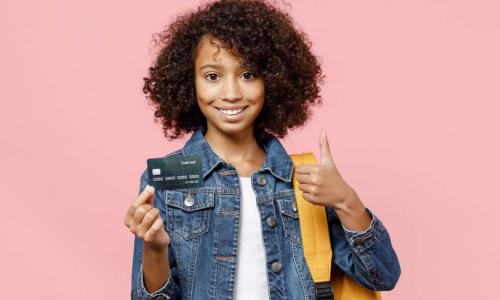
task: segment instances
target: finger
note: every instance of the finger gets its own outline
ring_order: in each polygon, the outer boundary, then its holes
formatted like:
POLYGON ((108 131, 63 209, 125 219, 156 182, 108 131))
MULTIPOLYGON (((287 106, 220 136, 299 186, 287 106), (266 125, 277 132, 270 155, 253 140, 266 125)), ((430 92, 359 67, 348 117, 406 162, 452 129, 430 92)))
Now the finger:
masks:
MULTIPOLYGON (((146 186, 143 191, 142 191, 134 202, 133 205, 135 205, 139 206, 147 202, 153 198, 155 192, 155 188, 153 186, 147 185, 146 186)), ((152 202, 149 203, 152 204, 152 202)))
POLYGON ((316 194, 317 192, 317 186, 312 184, 299 184, 299 189, 304 192, 312 194, 316 194))
POLYGON ((147 185, 130 206, 127 212, 124 223, 128 226, 129 223, 134 214, 136 209, 141 205, 147 202, 152 205, 153 203, 154 197, 154 187, 149 185, 147 185))
POLYGON ((144 241, 149 242, 153 241, 163 225, 163 221, 161 217, 157 217, 154 222, 147 232, 145 233, 144 237, 144 241))
POLYGON ((159 215, 159 210, 156 208, 151 208, 144 216, 141 223, 140 224, 137 228, 136 230, 138 235, 143 236, 150 228, 159 215))
POLYGON ((298 175, 301 174, 310 174, 315 173, 319 171, 319 166, 315 164, 302 164, 295 167, 295 168, 298 175))
POLYGON ((129 222, 129 226, 130 230, 136 233, 137 227, 141 224, 145 214, 151 209, 153 208, 153 206, 149 204, 143 204, 136 209, 133 216, 129 222))
POLYGON ((313 175, 309 174, 297 174, 296 178, 299 183, 310 184, 315 184, 316 182, 315 178, 313 175))
POLYGON ((316 204, 315 199, 314 201, 314 196, 312 194, 308 193, 303 193, 303 198, 308 201, 314 204, 316 204))
POLYGON ((333 163, 333 158, 332 158, 330 149, 328 141, 326 134, 327 133, 323 130, 320 135, 320 139, 319 143, 320 149, 320 164, 325 165, 332 165, 333 163))

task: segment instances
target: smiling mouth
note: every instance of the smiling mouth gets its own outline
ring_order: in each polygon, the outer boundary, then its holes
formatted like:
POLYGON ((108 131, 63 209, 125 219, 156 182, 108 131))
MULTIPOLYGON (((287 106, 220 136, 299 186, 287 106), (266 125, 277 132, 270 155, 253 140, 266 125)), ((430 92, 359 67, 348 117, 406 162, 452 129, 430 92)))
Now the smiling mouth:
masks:
POLYGON ((224 109, 216 107, 216 108, 224 114, 228 116, 233 116, 238 114, 242 112, 246 107, 247 106, 235 109, 224 109))

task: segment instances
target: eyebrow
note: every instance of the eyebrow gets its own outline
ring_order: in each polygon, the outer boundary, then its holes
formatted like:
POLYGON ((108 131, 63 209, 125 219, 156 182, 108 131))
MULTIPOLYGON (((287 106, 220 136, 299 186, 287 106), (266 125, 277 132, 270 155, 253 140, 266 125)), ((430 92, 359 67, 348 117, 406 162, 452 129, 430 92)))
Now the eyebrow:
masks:
MULTIPOLYGON (((220 70, 224 68, 220 65, 212 64, 208 64, 201 66, 199 69, 199 71, 203 71, 201 70, 206 69, 212 68, 213 69, 220 70)), ((243 70, 241 69, 246 69, 245 66, 240 64, 238 67, 238 69, 243 70)))
POLYGON ((201 70, 207 68, 211 68, 220 69, 221 67, 221 66, 213 64, 207 64, 202 66, 198 69, 201 70))

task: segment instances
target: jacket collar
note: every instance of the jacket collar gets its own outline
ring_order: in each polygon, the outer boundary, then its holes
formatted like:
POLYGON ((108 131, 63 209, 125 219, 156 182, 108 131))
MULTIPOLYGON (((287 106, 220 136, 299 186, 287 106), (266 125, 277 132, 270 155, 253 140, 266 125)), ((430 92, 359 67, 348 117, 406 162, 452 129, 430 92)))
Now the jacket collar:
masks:
MULTIPOLYGON (((290 182, 291 180, 293 168, 293 163, 288 154, 280 142, 276 137, 273 136, 262 145, 266 153, 266 159, 263 165, 259 171, 267 170, 276 177, 284 181, 290 182)), ((203 175, 205 177, 220 164, 227 164, 218 155, 214 153, 204 136, 202 128, 198 128, 192 135, 185 145, 182 150, 184 156, 197 155, 201 158, 203 175)))

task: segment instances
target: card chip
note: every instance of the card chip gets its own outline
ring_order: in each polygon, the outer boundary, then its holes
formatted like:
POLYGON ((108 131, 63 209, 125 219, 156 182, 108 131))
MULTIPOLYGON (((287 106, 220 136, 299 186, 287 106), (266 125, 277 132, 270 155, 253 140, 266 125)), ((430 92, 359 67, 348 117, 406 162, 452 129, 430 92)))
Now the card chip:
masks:
POLYGON ((157 168, 153 169, 152 170, 152 174, 155 175, 161 175, 161 169, 157 168))

